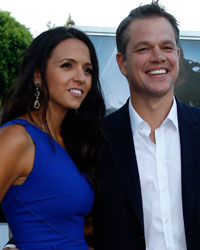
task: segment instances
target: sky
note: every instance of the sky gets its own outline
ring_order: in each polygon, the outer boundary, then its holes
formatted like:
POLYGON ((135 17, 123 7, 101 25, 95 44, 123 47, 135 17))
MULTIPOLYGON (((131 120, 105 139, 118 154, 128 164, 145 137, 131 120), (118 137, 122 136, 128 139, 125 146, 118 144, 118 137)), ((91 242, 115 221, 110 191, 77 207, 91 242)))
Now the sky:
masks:
MULTIPOLYGON (((141 4, 151 3, 151 0, 98 0, 53 0, 0 0, 0 10, 9 11, 14 18, 19 22, 29 28, 34 37, 47 29, 47 23, 51 22, 52 25, 59 26, 65 24, 69 13, 77 26, 89 26, 112 27, 116 28, 122 19, 134 8, 141 4)), ((176 17, 180 25, 180 30, 185 31, 200 31, 200 21, 199 16, 200 0, 160 0, 160 3, 165 6, 167 10, 176 17)))

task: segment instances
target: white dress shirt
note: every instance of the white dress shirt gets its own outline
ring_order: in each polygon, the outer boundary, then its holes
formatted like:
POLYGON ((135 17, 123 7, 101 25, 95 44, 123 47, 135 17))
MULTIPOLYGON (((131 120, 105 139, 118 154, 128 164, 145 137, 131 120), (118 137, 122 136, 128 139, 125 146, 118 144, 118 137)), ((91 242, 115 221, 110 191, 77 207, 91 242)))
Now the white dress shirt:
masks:
POLYGON ((151 131, 150 127, 137 113, 129 100, 129 111, 136 155, 139 173, 141 188, 143 209, 145 234, 146 250, 187 250, 186 245, 184 223, 183 219, 182 204, 181 175, 181 164, 180 141, 177 114, 177 108, 175 98, 172 107, 167 117, 163 122, 160 127, 155 130, 156 145, 152 142, 149 136, 151 131))

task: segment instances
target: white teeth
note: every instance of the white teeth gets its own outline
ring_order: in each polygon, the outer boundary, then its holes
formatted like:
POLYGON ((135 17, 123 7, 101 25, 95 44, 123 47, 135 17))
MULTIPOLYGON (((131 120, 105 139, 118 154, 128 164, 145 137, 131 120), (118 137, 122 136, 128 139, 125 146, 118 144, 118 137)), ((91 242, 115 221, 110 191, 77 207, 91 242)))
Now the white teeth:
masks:
POLYGON ((76 89, 70 89, 70 92, 81 95, 82 93, 80 90, 76 89))
POLYGON ((158 70, 153 70, 149 72, 147 73, 151 75, 160 74, 166 74, 167 73, 165 69, 162 69, 158 70))

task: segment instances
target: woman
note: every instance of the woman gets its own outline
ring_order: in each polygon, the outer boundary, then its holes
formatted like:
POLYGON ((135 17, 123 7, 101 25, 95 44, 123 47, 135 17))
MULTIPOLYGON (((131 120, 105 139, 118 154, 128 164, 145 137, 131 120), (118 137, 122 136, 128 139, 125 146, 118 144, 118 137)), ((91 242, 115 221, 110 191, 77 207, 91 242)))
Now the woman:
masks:
POLYGON ((101 127, 105 109, 103 100, 100 90, 98 74, 98 63, 94 47, 85 33, 73 28, 59 27, 46 31, 33 40, 24 57, 22 64, 21 71, 15 91, 7 103, 2 116, 2 126, 0 130, 0 156, 1 160, 0 171, 0 199, 17 247, 21 250, 33 249, 82 250, 89 249, 84 239, 84 218, 90 211, 93 205, 94 197, 92 166, 100 151, 102 139, 102 131, 101 127))

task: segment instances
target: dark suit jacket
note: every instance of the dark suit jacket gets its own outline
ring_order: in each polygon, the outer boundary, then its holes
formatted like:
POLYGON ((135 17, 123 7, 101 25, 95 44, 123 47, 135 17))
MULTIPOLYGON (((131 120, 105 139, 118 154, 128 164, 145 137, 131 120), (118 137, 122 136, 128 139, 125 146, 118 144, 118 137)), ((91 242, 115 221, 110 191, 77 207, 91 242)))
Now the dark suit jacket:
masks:
MULTIPOLYGON (((105 131, 107 138, 107 144, 104 152, 98 164, 99 185, 96 200, 95 211, 95 250, 145 250, 144 228, 141 192, 138 169, 137 164, 131 129, 127 103, 120 109, 106 118, 105 131)), ((186 236, 187 250, 200 250, 200 109, 187 106, 177 101, 178 117, 180 134, 181 148, 182 186, 182 190, 183 212, 186 236)))

